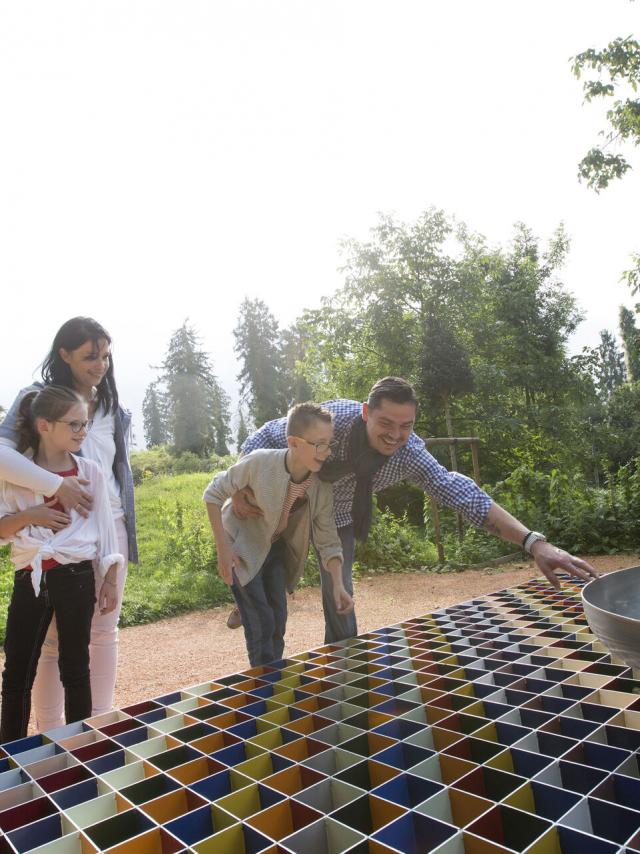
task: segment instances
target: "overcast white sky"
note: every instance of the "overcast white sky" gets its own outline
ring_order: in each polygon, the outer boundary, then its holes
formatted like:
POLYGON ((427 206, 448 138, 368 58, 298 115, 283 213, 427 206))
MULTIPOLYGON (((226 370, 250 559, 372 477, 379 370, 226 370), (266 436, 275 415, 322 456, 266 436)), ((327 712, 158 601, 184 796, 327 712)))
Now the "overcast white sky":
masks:
POLYGON ((619 303, 633 303, 619 278, 639 244, 638 213, 639 169, 599 196, 577 182, 577 165, 603 124, 601 108, 582 105, 581 86, 570 73, 569 56, 619 35, 639 34, 640 5, 626 0, 447 0, 226 0, 108 0, 17 0, 0 5, 0 271, 2 318, 0 333, 0 402, 6 406, 33 375, 60 323, 77 313, 96 317, 112 332, 121 398, 134 412, 138 437, 142 439, 141 401, 171 334, 187 316, 195 325, 226 389, 236 396, 232 330, 244 296, 263 298, 283 325, 340 285, 338 242, 344 235, 364 238, 381 210, 409 220, 431 205, 442 207, 497 244, 508 240, 514 220, 523 220, 545 239, 562 219, 573 241, 564 280, 588 316, 571 348, 596 343, 600 328, 616 328, 619 303))

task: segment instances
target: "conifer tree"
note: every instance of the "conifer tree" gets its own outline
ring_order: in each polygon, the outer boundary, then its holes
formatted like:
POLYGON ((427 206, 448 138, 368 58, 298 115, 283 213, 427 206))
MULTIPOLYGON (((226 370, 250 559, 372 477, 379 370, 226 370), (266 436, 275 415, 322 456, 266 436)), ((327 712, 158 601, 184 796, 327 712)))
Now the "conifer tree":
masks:
POLYGON ((162 391, 158 386, 158 382, 154 381, 147 388, 143 403, 143 422, 145 442, 149 447, 166 444, 168 440, 166 417, 166 402, 162 391))
POLYGON ((630 382, 634 382, 640 379, 640 335, 635 323, 635 319, 632 311, 622 305, 620 308, 619 320, 620 332, 623 343, 625 362, 627 377, 630 382))
POLYGON ((230 435, 229 424, 229 399, 214 375, 210 358, 201 348, 196 333, 186 320, 181 327, 172 335, 162 367, 163 372, 159 380, 165 389, 167 434, 176 452, 190 451, 203 457, 213 452, 228 453, 227 441, 230 435))
POLYGON ((245 298, 241 305, 239 320, 234 331, 235 343, 234 348, 240 363, 240 371, 237 377, 240 382, 241 398, 246 404, 253 422, 258 426, 283 415, 287 407, 283 387, 282 355, 279 344, 279 330, 277 321, 262 300, 245 298))
POLYGON ((240 451, 249 434, 248 428, 244 416, 242 406, 239 406, 238 411, 238 417, 237 438, 236 440, 238 453, 240 451))

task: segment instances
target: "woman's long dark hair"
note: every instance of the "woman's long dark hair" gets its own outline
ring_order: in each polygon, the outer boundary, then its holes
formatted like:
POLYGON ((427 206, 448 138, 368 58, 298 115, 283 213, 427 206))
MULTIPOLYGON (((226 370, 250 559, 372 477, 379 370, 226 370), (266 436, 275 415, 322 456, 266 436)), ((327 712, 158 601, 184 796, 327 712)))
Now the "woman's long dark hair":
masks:
POLYGON ((39 446, 40 436, 36 428, 36 419, 41 418, 52 422, 62 419, 71 408, 79 403, 85 404, 84 400, 74 390, 67 386, 47 385, 43 390, 26 394, 21 400, 16 427, 19 435, 17 449, 21 454, 30 447, 36 454, 39 446))
MULTIPOLYGON (((111 345, 111 338, 107 331, 96 321, 91 318, 83 317, 76 317, 69 320, 62 325, 56 334, 49 353, 43 362, 41 371, 43 380, 46 385, 54 384, 73 388, 73 380, 70 368, 60 356, 59 351, 62 347, 69 352, 75 350, 90 340, 97 349, 99 340, 105 340, 111 345)), ((97 388, 97 405, 103 407, 104 412, 116 412, 119 400, 114 375, 113 356, 109 361, 109 368, 97 388)))

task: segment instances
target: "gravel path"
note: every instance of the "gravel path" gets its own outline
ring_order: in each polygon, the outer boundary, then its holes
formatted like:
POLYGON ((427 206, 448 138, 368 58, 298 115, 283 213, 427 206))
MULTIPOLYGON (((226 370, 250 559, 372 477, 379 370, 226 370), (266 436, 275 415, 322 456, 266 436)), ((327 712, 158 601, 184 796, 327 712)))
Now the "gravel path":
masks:
MULTIPOLYGON (((116 698, 116 708, 248 667, 242 629, 230 631, 226 626, 229 605, 141 626, 123 629, 120 633, 120 660, 116 698)), ((360 633, 472 598, 521 583, 534 575, 534 566, 531 562, 521 561, 498 567, 453 574, 384 574, 356 581, 355 594, 360 633)), ((305 588, 290 597, 285 656, 323 644, 324 627, 319 588, 305 588)), ((640 555, 627 554, 592 558, 591 562, 603 572, 640 563, 640 555)))

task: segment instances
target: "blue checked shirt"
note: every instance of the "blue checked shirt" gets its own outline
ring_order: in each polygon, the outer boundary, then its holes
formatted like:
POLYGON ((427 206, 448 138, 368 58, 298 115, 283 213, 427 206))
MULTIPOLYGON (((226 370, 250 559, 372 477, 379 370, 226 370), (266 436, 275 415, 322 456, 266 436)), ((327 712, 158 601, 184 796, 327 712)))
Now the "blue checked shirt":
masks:
MULTIPOLYGON (((373 477, 373 487, 374 493, 403 480, 412 481, 442 504, 462 514, 471 524, 480 527, 484 522, 492 502, 491 498, 469 478, 456 472, 451 472, 439 464, 427 450, 424 441, 412 432, 406 445, 394 452, 373 477)), ((349 430, 352 423, 361 414, 362 404, 352 400, 338 399, 321 404, 333 413, 334 421, 334 438, 340 444, 330 459, 346 460, 349 430)), ((242 444, 241 452, 246 454, 259 448, 286 448, 286 417, 267 422, 242 444)), ((351 510, 356 481, 355 476, 351 473, 334 483, 335 518, 337 527, 344 527, 352 524, 351 510)))

